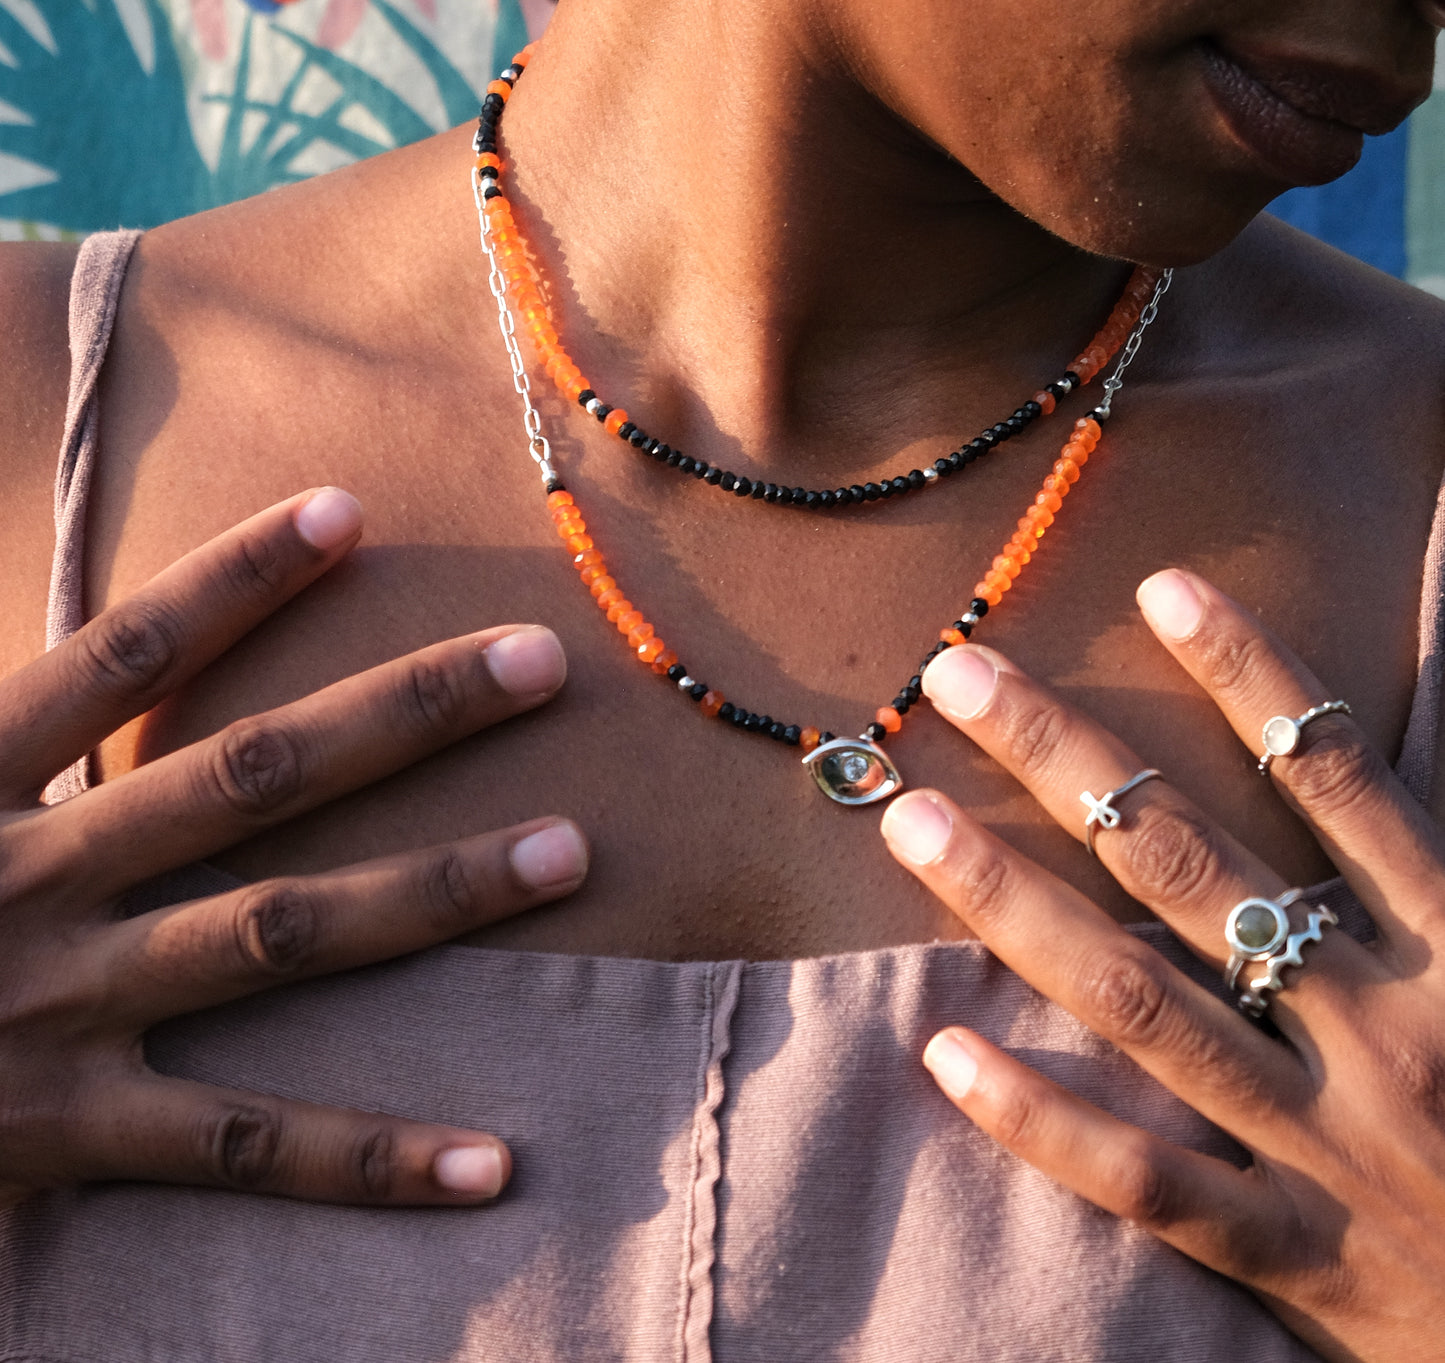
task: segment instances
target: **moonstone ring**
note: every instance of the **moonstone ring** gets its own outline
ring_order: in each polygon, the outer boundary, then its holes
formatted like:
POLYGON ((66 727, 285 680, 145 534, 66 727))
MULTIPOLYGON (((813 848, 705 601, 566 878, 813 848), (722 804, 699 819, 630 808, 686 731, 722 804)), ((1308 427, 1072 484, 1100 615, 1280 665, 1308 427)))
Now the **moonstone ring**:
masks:
POLYGON ((1309 722, 1332 713, 1352 713, 1351 708, 1344 700, 1333 700, 1311 708, 1297 718, 1280 715, 1273 716, 1264 726, 1262 737, 1264 752, 1258 762, 1258 770, 1261 775, 1266 775, 1274 757, 1291 755, 1297 750, 1302 739, 1302 731, 1309 722))

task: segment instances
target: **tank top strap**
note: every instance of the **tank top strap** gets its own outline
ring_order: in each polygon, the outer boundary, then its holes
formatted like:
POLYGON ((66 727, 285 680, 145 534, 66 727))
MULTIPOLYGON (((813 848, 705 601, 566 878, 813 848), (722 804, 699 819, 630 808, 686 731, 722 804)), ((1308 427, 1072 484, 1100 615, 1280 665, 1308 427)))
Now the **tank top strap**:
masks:
MULTIPOLYGON (((54 509, 56 535, 47 611, 46 646, 51 649, 77 631, 85 620, 83 592, 86 514, 99 435, 97 382, 108 348, 125 272, 140 233, 136 231, 97 233, 83 241, 76 259, 69 298, 68 325, 71 368, 64 431, 55 484, 54 509)), ((46 800, 53 803, 82 792, 89 784, 89 759, 82 759, 55 779, 46 792, 46 800)))
POLYGON ((1411 710, 1396 769, 1398 776, 1421 804, 1429 802, 1438 750, 1442 683, 1445 679, 1445 482, 1441 483, 1424 563, 1418 634, 1418 674, 1411 710))

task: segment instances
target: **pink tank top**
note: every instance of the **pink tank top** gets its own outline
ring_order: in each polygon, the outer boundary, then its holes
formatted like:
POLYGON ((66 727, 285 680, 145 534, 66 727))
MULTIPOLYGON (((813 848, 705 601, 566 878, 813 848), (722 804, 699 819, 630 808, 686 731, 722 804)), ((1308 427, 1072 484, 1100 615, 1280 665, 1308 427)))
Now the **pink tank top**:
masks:
MULTIPOLYGON (((493 1130, 511 1144, 518 1172, 503 1200, 488 1210, 379 1211, 319 1206, 209 1190, 116 1184, 50 1192, 0 1216, 0 1359, 5 1363, 594 1363, 853 1363, 1247 1360, 1262 1363, 1315 1357, 1245 1291, 1060 1188, 996 1146, 952 1110, 917 1061, 936 1028, 961 1021, 1109 1111, 1182 1144, 1245 1164, 1246 1152, 972 942, 924 945, 798 961, 670 963, 446 948, 218 1008, 156 1029, 147 1049, 156 1068, 181 1077, 493 1130)), ((80 626, 84 514, 98 427, 94 390, 134 233, 91 237, 78 258, 71 304, 72 385, 56 500, 57 540, 50 642, 80 626)), ((1419 685, 1398 771, 1422 800, 1433 768, 1440 684, 1445 520, 1438 511, 1425 568, 1419 685)), ((143 891, 135 908, 218 891, 236 882, 198 866, 143 891)), ((1160 923, 1131 929, 1202 984, 1219 983, 1160 923)), ((1338 881, 1318 888, 1359 937, 1371 931, 1361 909, 1338 881)), ((86 786, 78 766, 52 792, 62 798, 86 786)))

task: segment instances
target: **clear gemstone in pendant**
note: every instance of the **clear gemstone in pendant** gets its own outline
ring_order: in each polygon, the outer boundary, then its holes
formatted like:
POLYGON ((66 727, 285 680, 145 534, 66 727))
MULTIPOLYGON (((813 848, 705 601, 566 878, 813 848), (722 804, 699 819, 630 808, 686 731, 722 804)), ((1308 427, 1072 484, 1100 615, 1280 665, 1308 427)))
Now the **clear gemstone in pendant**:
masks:
POLYGON ((896 768, 883 750, 868 739, 834 739, 814 749, 803 761, 818 786, 831 800, 848 805, 864 805, 887 798, 902 788, 902 781, 896 768))

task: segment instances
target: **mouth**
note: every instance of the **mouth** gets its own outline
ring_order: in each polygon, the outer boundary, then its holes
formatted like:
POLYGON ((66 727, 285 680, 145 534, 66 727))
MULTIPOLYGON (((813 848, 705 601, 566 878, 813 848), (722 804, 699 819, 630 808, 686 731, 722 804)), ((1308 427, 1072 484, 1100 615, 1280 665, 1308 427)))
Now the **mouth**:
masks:
POLYGON ((1360 67, 1350 68, 1306 58, 1228 51, 1208 39, 1200 44, 1205 84, 1235 139, 1277 177, 1292 185, 1321 184, 1339 177, 1354 166, 1362 152, 1364 136, 1381 134, 1397 127, 1419 101, 1419 95, 1360 67))

